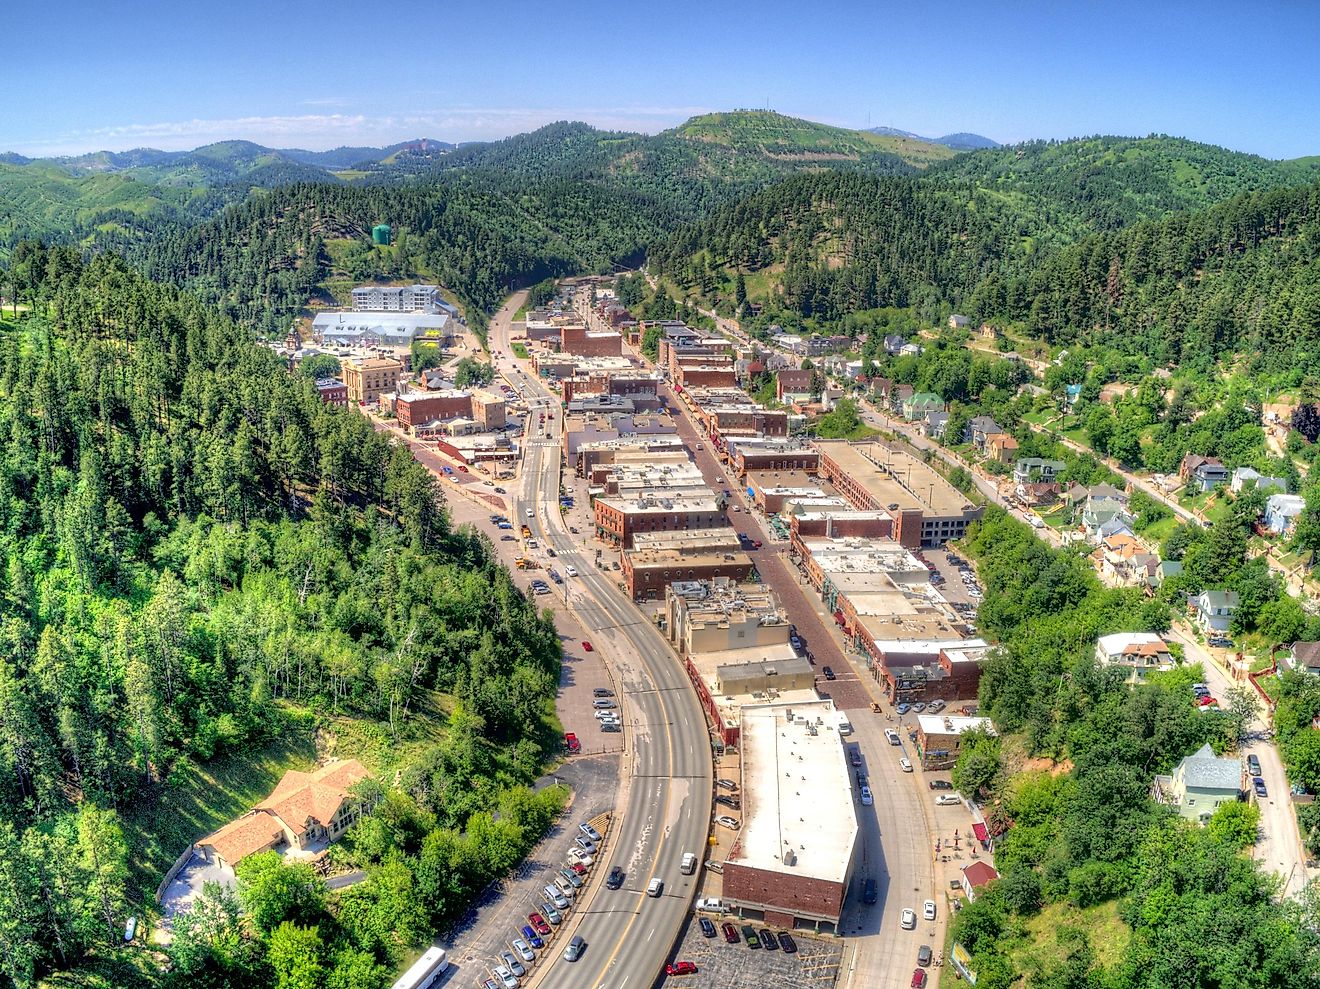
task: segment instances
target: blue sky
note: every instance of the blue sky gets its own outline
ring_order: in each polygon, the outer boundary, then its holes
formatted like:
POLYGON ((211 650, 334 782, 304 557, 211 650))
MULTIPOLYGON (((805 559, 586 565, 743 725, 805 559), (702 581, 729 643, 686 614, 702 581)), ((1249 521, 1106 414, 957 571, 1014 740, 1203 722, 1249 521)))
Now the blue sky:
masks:
POLYGON ((657 131, 704 111, 758 106, 845 126, 891 125, 932 136, 966 129, 1006 142, 1099 133, 1180 135, 1276 158, 1320 153, 1320 73, 1315 72, 1314 47, 1320 35, 1320 3, 1286 0, 1128 3, 1123 0, 855 2, 550 2, 530 0, 379 0, 370 4, 337 0, 126 0, 10 0, 4 20, 6 43, 0 66, 0 149, 40 155, 147 146, 179 150, 226 138, 320 149, 345 144, 382 144, 422 136, 458 141, 501 137, 565 118, 622 129, 657 131))

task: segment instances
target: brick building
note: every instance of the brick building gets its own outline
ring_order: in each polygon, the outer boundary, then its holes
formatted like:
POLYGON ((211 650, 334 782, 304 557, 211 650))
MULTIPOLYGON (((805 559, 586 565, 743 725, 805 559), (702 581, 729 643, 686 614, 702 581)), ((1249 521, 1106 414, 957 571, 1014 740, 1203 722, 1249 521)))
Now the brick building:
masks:
POLYGON ((593 330, 581 325, 566 325, 561 328, 561 349, 568 353, 587 356, 617 356, 622 354, 622 337, 620 333, 612 331, 593 330))
POLYGON ((411 432, 418 426, 435 421, 469 416, 472 408, 471 395, 465 391, 450 390, 444 391, 408 392, 397 396, 393 401, 394 412, 400 425, 411 432))
POLYGON ((612 498, 598 498, 595 503, 596 536, 631 549, 633 534, 640 532, 679 531, 716 528, 727 524, 724 508, 711 496, 688 498, 656 497, 647 495, 634 499, 612 498))
POLYGON ((918 716, 917 752, 924 770, 940 770, 952 767, 961 753, 963 734, 973 730, 981 730, 996 734, 992 721, 987 717, 967 717, 947 715, 923 715, 918 716))
POLYGON ((787 404, 809 400, 811 396, 813 372, 809 370, 784 369, 776 373, 776 399, 787 404))
POLYGON ((799 470, 811 474, 817 473, 820 460, 820 452, 796 439, 753 437, 730 437, 725 444, 729 470, 740 478, 753 471, 780 470, 799 470))
MULTIPOLYGON (((663 597, 665 588, 670 584, 679 581, 705 581, 723 577, 738 582, 747 580, 753 571, 752 559, 740 548, 718 549, 635 549, 624 551, 621 568, 628 594, 636 601, 655 600, 663 597)), ((737 538, 730 528, 726 530, 737 544, 737 538)))
POLYGON ((316 387, 321 401, 328 405, 347 406, 348 402, 348 390, 346 384, 338 378, 321 378, 316 381, 316 387))

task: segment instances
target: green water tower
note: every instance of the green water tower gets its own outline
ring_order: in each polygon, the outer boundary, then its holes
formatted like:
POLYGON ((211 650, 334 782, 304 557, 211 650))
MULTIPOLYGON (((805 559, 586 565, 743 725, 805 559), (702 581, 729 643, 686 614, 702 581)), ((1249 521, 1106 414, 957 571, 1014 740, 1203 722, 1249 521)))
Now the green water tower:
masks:
POLYGON ((372 228, 372 240, 375 245, 388 246, 391 242, 391 227, 387 224, 378 224, 372 228))

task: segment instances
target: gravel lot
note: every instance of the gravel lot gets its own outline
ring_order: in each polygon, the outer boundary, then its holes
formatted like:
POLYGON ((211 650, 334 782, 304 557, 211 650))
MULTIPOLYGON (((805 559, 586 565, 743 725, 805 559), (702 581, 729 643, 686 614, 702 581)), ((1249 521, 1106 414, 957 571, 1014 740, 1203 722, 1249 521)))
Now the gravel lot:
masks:
MULTIPOLYGON (((843 950, 843 941, 813 938, 797 932, 792 933, 799 949, 795 954, 786 955, 780 950, 749 949, 744 942, 728 945, 720 933, 710 939, 703 937, 695 917, 688 922, 673 959, 692 960, 698 967, 698 976, 661 977, 657 985, 676 986, 708 985, 728 989, 832 989, 836 982, 843 950)), ((742 927, 734 918, 712 918, 718 927, 727 919, 742 927)), ((758 934, 764 925, 755 924, 758 934)))

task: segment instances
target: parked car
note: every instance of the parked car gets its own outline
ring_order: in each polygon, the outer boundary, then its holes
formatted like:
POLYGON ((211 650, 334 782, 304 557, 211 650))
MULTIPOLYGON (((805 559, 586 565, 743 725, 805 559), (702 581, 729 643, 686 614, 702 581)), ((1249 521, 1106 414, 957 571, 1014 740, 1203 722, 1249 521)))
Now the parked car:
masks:
POLYGON ((895 709, 896 713, 901 716, 906 715, 911 709, 911 705, 907 703, 899 703, 895 709))
POLYGON ((875 879, 871 878, 867 878, 864 883, 863 892, 863 902, 867 904, 874 904, 877 900, 877 884, 875 879))
POLYGON ((579 831, 593 842, 598 843, 602 840, 602 836, 593 826, 586 822, 579 823, 579 831))
POLYGON ((827 665, 822 667, 822 673, 827 681, 833 681, 836 679, 836 675, 830 666, 827 665))
POLYGON ((850 764, 854 767, 860 767, 862 764, 862 758, 859 749, 855 746, 850 746, 849 755, 850 764))
POLYGON ((927 712, 932 714, 939 713, 946 705, 943 700, 938 699, 931 702, 927 707, 927 712))
POLYGON ((715 796, 716 803, 737 810, 741 808, 740 800, 736 797, 723 794, 715 796))
POLYGON ((588 641, 583 640, 582 643, 582 647, 585 652, 590 652, 594 651, 592 644, 588 641))
POLYGON ((777 936, 780 948, 784 953, 789 954, 796 953, 797 949, 796 942, 788 932, 780 932, 777 936))
POLYGON ((1256 796, 1260 799, 1268 798, 1268 794, 1265 782, 1261 776, 1252 777, 1252 783, 1256 796))
POLYGON ((625 873, 623 869, 617 865, 612 867, 609 873, 605 884, 608 889, 617 890, 622 886, 625 877, 625 873))
POLYGON ((909 773, 913 772, 913 767, 910 761, 905 757, 899 759, 900 768, 902 772, 909 773))
POLYGON ((722 932, 727 943, 732 944, 738 943, 739 939, 739 935, 737 929, 732 923, 727 922, 722 925, 722 932))
POLYGON ((931 790, 953 790, 953 785, 950 781, 937 779, 928 780, 928 785, 931 790))
POLYGON ((926 706, 924 702, 916 702, 911 707, 912 714, 913 713, 919 714, 925 711, 926 706))
POLYGON ((932 960, 932 948, 928 945, 922 945, 919 949, 917 959, 919 965, 925 967, 930 965, 932 960))
POLYGON ((735 781, 725 778, 717 779, 716 784, 719 788, 732 791, 738 789, 737 784, 735 781))
POLYGON ((911 989, 922 989, 926 986, 927 978, 925 970, 921 968, 915 968, 910 985, 911 989))
POLYGON ((681 975, 696 974, 698 970, 696 964, 691 961, 684 960, 671 963, 666 965, 665 971, 667 976, 674 976, 681 975))
POLYGON ((593 696, 597 698, 609 698, 614 696, 614 692, 607 688, 602 688, 598 687, 593 689, 593 696))
POLYGON ((727 815, 723 815, 716 818, 716 823, 731 830, 739 830, 741 824, 735 819, 727 815))
POLYGON ((890 745, 897 746, 901 745, 901 740, 895 730, 891 728, 887 728, 885 731, 885 736, 890 745))
POLYGON ((562 916, 559 911, 552 902, 545 902, 540 905, 540 911, 551 925, 558 926, 562 920, 562 916))
POLYGON ((869 785, 869 775, 859 770, 856 775, 857 784, 859 787, 869 785))
POLYGON ((526 975, 526 970, 514 953, 507 951, 501 951, 500 957, 504 964, 516 977, 521 978, 526 975))
POLYGON ((503 966, 498 966, 493 969, 492 973, 498 982, 506 989, 518 989, 519 984, 518 980, 513 974, 511 970, 503 966))
POLYGON ((1262 773, 1260 761, 1257 755, 1253 753, 1247 756, 1248 773, 1253 777, 1260 777, 1262 773))
POLYGON ((936 797, 935 802, 937 806, 956 805, 961 804, 961 799, 957 794, 947 793, 943 793, 936 797))
POLYGON ((923 904, 923 909, 922 914, 924 919, 928 921, 933 921, 936 917, 936 903, 932 900, 926 900, 923 904))
POLYGON ((869 786, 862 786, 860 789, 860 797, 861 803, 865 806, 869 806, 873 805, 873 796, 869 786))
POLYGON ((712 860, 708 860, 704 863, 704 867, 709 871, 719 874, 723 874, 723 863, 712 860))
POLYGON ((765 950, 778 950, 778 945, 773 932, 768 929, 762 929, 759 933, 759 939, 762 946, 765 950))
POLYGON ((707 938, 713 938, 716 934, 716 929, 714 923, 708 918, 703 917, 699 919, 699 925, 703 936, 707 938))
POLYGON ((741 930, 743 938, 746 943, 748 948, 754 950, 760 948, 760 940, 754 928, 750 925, 742 925, 741 930))
POLYGON ((622 731, 621 722, 617 721, 602 721, 600 728, 602 732, 613 733, 618 733, 622 731))
MULTIPOLYGON (((544 947, 544 941, 540 934, 530 925, 523 925, 521 929, 522 938, 529 943, 532 948, 539 950, 544 947)), ((547 926, 547 934, 549 930, 547 926)))

